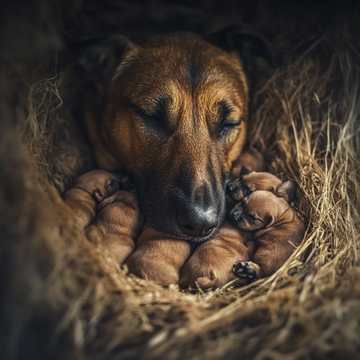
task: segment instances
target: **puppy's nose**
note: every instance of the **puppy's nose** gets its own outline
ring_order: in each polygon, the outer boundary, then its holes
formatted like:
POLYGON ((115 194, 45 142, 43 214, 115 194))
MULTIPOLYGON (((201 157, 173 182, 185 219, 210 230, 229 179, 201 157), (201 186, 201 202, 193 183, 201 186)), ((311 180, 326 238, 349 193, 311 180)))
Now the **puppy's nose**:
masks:
POLYGON ((237 187, 234 183, 229 183, 227 186, 227 193, 232 193, 236 191, 237 187))
POLYGON ((241 216, 243 209, 243 207, 241 206, 235 209, 235 210, 230 216, 232 220, 232 221, 237 222, 239 222, 240 221, 242 217, 241 216))
POLYGON ((199 209, 192 209, 189 211, 184 207, 179 210, 178 217, 178 225, 183 234, 192 236, 197 237, 204 237, 210 235, 213 230, 217 227, 218 223, 218 216, 217 212, 215 208, 199 209))

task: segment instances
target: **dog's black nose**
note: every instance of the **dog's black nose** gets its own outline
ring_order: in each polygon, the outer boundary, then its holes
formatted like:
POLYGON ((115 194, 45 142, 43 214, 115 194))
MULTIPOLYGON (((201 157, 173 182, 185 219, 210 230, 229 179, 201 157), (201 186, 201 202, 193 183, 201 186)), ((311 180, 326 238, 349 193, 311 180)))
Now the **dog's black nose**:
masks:
POLYGON ((193 209, 189 211, 185 208, 180 208, 178 215, 178 225, 183 234, 196 237, 204 237, 210 235, 213 230, 217 227, 218 223, 218 216, 217 212, 215 208, 199 209, 193 209))

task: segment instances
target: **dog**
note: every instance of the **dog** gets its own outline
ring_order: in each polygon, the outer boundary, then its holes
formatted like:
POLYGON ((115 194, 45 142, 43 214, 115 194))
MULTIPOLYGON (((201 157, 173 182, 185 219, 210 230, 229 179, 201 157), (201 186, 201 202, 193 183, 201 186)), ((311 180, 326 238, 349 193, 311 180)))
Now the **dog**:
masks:
POLYGON ((234 266, 233 270, 236 275, 247 280, 252 281, 272 275, 276 271, 282 266, 301 242, 305 232, 305 227, 303 223, 297 215, 295 210, 290 207, 288 201, 293 198, 296 192, 297 184, 292 181, 287 181, 276 188, 274 192, 262 190, 258 190, 251 193, 241 202, 237 204, 231 212, 231 219, 237 228, 244 231, 255 232, 253 239, 256 246, 256 250, 252 261, 245 260, 237 262, 234 266))
MULTIPOLYGON (((234 263, 244 258, 251 259, 255 249, 255 244, 252 240, 252 233, 242 231, 235 228, 230 222, 226 222, 218 234, 207 242, 198 246, 194 253, 187 262, 181 272, 180 287, 185 288, 191 287, 196 290, 196 285, 202 289, 213 289, 223 286, 236 278, 232 271, 234 263)), ((266 165, 264 157, 264 144, 259 140, 256 145, 248 146, 234 163, 229 179, 236 178, 248 172, 266 169, 266 165)), ((244 285, 247 281, 238 281, 236 285, 244 285)), ((230 201, 228 205, 233 203, 230 201)))
POLYGON ((254 68, 254 57, 261 56, 274 66, 274 57, 263 40, 252 34, 230 27, 206 39, 193 33, 180 32, 129 39, 123 36, 113 36, 93 46, 80 57, 77 65, 84 77, 86 91, 83 102, 84 118, 96 161, 100 168, 111 171, 125 169, 133 178, 139 193, 140 206, 147 220, 154 229, 177 239, 201 243, 209 239, 218 231, 225 219, 225 187, 231 166, 240 154, 245 142, 248 118, 249 88, 248 69, 254 68))
POLYGON ((208 241, 199 245, 194 253, 185 264, 181 271, 179 286, 185 289, 189 287, 193 289, 199 287, 204 290, 209 289, 213 289, 221 287, 233 280, 237 280, 236 285, 243 285, 247 283, 247 279, 238 276, 233 271, 233 265, 245 259, 250 260, 254 254, 255 248, 255 244, 252 240, 252 233, 242 231, 236 228, 231 223, 226 222, 215 237, 208 241))
POLYGON ((145 223, 140 236, 136 242, 136 250, 125 262, 129 270, 129 272, 141 278, 153 281, 159 285, 166 286, 179 283, 180 271, 182 267, 190 255, 191 251, 191 244, 187 241, 172 239, 160 232, 152 228, 149 223, 145 223))
POLYGON ((232 182, 227 185, 227 194, 232 201, 232 205, 242 201, 246 197, 255 191, 262 190, 266 191, 270 191, 274 193, 277 191, 279 196, 285 197, 288 202, 293 201, 295 194, 289 192, 289 194, 281 190, 282 181, 274 175, 266 172, 258 172, 254 171, 240 177, 239 179, 232 182), (290 199, 289 196, 293 196, 290 199))
POLYGON ((127 191, 119 190, 111 196, 101 201, 98 206, 98 213, 91 225, 86 228, 86 235, 89 241, 96 245, 100 249, 107 258, 114 262, 117 266, 121 266, 122 264, 135 249, 135 241, 139 235, 144 220, 139 208, 137 195, 135 191, 127 191))
POLYGON ((82 228, 86 228, 95 218, 97 211, 97 205, 106 198, 112 195, 121 188, 124 177, 101 170, 94 170, 83 175, 76 179, 71 188, 63 194, 63 201, 75 212, 77 221, 82 228))
POLYGON ((237 160, 234 161, 229 177, 229 182, 232 182, 249 173, 254 171, 257 172, 263 172, 267 171, 267 165, 264 157, 265 149, 264 144, 262 140, 258 140, 253 144, 246 147, 237 160))

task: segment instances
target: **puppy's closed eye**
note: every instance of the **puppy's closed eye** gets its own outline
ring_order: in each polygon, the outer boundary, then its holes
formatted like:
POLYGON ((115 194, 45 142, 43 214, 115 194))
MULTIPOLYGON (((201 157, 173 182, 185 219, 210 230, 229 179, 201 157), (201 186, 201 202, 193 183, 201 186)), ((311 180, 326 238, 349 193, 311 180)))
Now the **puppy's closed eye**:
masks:
POLYGON ((249 221, 253 223, 262 223, 263 221, 259 218, 256 217, 256 215, 249 214, 249 221))
POLYGON ((252 192, 247 186, 243 186, 243 191, 244 197, 245 197, 249 196, 252 192))
POLYGON ((107 192, 112 193, 114 193, 118 191, 119 189, 120 191, 120 184, 116 181, 112 180, 107 186, 106 188, 107 192))
POLYGON ((242 167, 240 173, 240 177, 244 175, 249 174, 251 172, 248 168, 244 167, 242 167))

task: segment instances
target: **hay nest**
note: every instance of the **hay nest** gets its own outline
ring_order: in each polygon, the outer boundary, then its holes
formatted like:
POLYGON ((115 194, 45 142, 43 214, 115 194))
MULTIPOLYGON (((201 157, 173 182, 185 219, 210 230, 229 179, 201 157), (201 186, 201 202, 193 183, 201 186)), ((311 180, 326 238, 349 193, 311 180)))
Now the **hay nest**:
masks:
MULTIPOLYGON (((46 53, 24 59, 1 57, 7 71, 2 70, 2 98, 0 140, 0 235, 0 279, 0 353, 5 354, 4 358, 69 359, 196 359, 251 358, 262 359, 355 358, 360 349, 360 276, 358 254, 360 227, 360 171, 359 164, 360 142, 360 52, 358 28, 352 26, 350 13, 320 33, 310 26, 300 33, 295 25, 287 29, 286 23, 300 25, 285 14, 276 29, 270 23, 280 19, 270 12, 269 19, 256 23, 259 31, 270 36, 272 28, 276 48, 283 56, 283 64, 264 81, 258 83, 253 97, 249 136, 261 135, 267 146, 267 157, 271 172, 283 179, 291 178, 297 181, 301 190, 297 210, 308 224, 305 239, 285 265, 275 275, 239 289, 226 288, 205 293, 191 294, 181 291, 175 286, 167 289, 134 277, 108 264, 86 240, 59 195, 76 176, 95 167, 80 124, 75 122, 74 98, 70 90, 76 87, 76 78, 71 82, 61 75, 46 78, 38 73, 29 79, 28 73, 46 53), (27 67, 16 67, 26 61, 27 67)), ((47 35, 43 41, 53 44, 58 40, 55 32, 47 35)))

